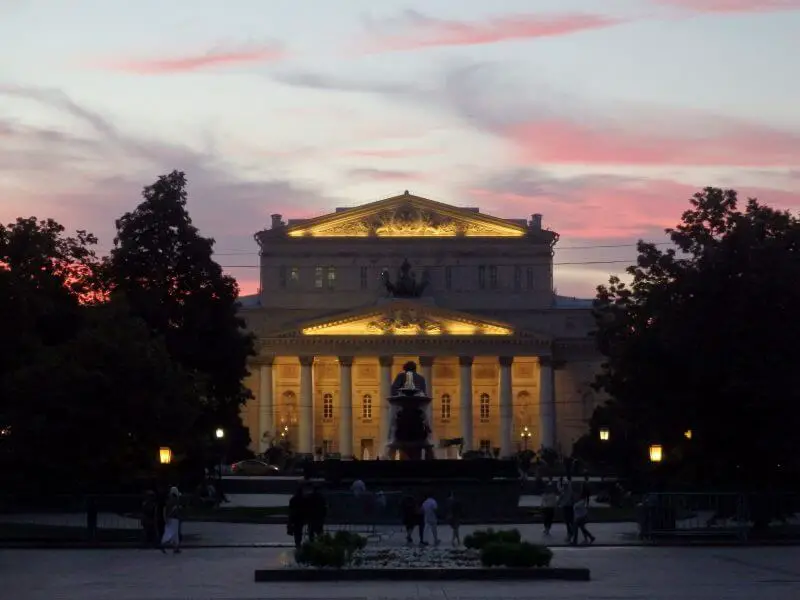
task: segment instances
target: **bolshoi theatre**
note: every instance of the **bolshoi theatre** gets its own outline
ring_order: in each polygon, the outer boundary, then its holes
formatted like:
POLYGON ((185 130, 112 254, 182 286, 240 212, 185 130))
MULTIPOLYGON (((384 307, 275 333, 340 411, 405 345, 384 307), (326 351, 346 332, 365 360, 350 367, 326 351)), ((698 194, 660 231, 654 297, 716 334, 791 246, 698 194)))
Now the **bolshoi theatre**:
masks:
POLYGON ((507 456, 521 449, 551 448, 569 453, 574 440, 586 432, 589 418, 601 399, 591 386, 602 360, 590 335, 594 325, 590 300, 560 297, 553 292, 553 250, 559 235, 543 227, 541 214, 519 219, 502 219, 481 213, 478 208, 457 207, 407 193, 402 195, 308 219, 287 219, 273 214, 271 227, 254 235, 260 247, 260 293, 240 299, 247 328, 257 336, 257 356, 252 358, 247 384, 254 396, 243 409, 242 417, 251 434, 253 451, 263 451, 271 442, 287 438, 295 451, 335 453, 362 458, 382 457, 389 432, 389 395, 393 378, 407 361, 415 361, 433 399, 428 416, 436 440, 463 438, 463 451, 484 449, 507 456))

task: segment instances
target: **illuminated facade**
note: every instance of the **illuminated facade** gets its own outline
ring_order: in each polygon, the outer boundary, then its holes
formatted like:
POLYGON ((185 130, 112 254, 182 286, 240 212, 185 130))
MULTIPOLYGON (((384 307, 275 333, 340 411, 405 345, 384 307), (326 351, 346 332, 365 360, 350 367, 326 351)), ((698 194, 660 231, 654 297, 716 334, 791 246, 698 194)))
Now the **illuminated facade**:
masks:
POLYGON ((255 234, 261 250, 261 292, 242 299, 243 314, 258 339, 258 356, 253 360, 248 384, 254 395, 242 414, 257 450, 263 450, 271 440, 284 436, 301 452, 326 451, 372 459, 383 452, 388 434, 388 391, 393 377, 407 360, 416 360, 433 396, 430 416, 437 439, 463 437, 465 449, 498 449, 505 456, 523 447, 569 450, 574 439, 585 432, 590 415, 599 400, 590 386, 600 362, 589 335, 593 324, 589 301, 558 297, 553 292, 552 250, 558 234, 542 228, 542 215, 535 214, 529 219, 501 219, 480 213, 478 209, 457 207, 406 194, 310 219, 286 221, 274 214, 271 228, 255 234))

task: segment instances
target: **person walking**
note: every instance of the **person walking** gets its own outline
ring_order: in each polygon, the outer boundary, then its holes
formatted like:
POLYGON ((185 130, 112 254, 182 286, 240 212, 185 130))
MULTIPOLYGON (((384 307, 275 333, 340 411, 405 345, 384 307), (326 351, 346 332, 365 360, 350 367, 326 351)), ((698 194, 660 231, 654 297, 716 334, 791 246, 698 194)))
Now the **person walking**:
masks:
POLYGON ((568 478, 562 490, 558 500, 558 505, 561 509, 566 529, 566 542, 568 543, 572 540, 574 525, 574 510, 575 496, 571 479, 568 478))
POLYGON ((454 492, 451 492, 448 499, 447 510, 447 516, 452 532, 452 544, 455 548, 461 544, 460 533, 460 526, 463 513, 463 508, 461 503, 455 496, 454 492))
MULTIPOLYGON (((438 504, 434 498, 432 493, 428 493, 426 498, 421 506, 424 528, 430 530, 434 541, 434 545, 437 546, 441 543, 438 537, 438 517, 437 519, 438 504)), ((421 545, 426 545, 428 544, 421 539, 421 545)))
POLYGON ((576 546, 579 530, 583 537, 583 544, 593 544, 596 538, 589 532, 587 528, 590 495, 587 487, 583 492, 578 500, 574 505, 574 521, 571 544, 576 546))
POLYGON ((148 490, 145 494, 142 505, 142 524, 146 546, 152 548, 160 546, 161 535, 158 525, 159 521, 157 496, 155 490, 148 490))
POLYGON ((287 534, 294 537, 295 547, 299 549, 302 544, 304 529, 308 520, 308 510, 310 491, 306 484, 301 484, 289 501, 287 527, 287 534))
POLYGON ((180 493, 177 487, 172 487, 169 492, 164 511, 164 518, 165 526, 164 533, 161 540, 161 551, 166 554, 166 546, 172 546, 174 555, 181 552, 180 545, 180 513, 181 509, 180 500, 180 493))
POLYGON ((550 536, 552 527, 555 517, 555 512, 558 501, 558 496, 556 487, 554 482, 550 481, 545 488, 541 500, 541 507, 544 529, 543 535, 550 536))
POLYGON ((327 504, 324 496, 318 486, 315 486, 307 500, 308 506, 307 505, 308 536, 310 541, 314 541, 315 538, 322 535, 327 512, 327 504))
MULTIPOLYGON (((401 501, 400 509, 402 522, 406 532, 406 541, 409 545, 413 543, 413 530, 420 525, 420 513, 414 496, 410 494, 405 494, 401 501)), ((424 531, 420 527, 420 543, 422 543, 424 531)))

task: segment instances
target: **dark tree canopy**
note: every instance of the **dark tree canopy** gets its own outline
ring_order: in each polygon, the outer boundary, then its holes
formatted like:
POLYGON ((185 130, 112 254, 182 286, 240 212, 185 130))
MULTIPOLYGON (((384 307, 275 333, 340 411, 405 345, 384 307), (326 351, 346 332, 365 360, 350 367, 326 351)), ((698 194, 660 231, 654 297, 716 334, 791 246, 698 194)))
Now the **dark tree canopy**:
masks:
POLYGON ((742 208, 734 191, 708 188, 694 196, 678 227, 668 230, 675 247, 663 251, 652 244, 639 242, 637 264, 627 269, 633 280, 629 287, 613 277, 607 286, 599 287, 596 301, 597 343, 608 361, 596 384, 613 399, 594 414, 592 438, 596 439, 598 427, 611 428, 610 454, 631 469, 647 460, 646 448, 651 442, 664 445, 665 465, 689 480, 723 484, 761 486, 783 479, 781 473, 796 472, 799 462, 796 440, 800 426, 800 392, 795 371, 800 361, 800 220, 788 212, 772 209, 751 198, 742 208))
POLYGON ((238 285, 232 277, 225 275, 212 256, 214 240, 201 236, 191 220, 187 210, 186 178, 182 172, 174 171, 143 190, 143 202, 133 211, 125 214, 116 222, 117 234, 107 270, 113 298, 122 296, 135 314, 142 318, 153 331, 163 336, 170 355, 187 371, 195 375, 199 397, 204 409, 199 422, 208 431, 197 436, 208 435, 217 427, 226 428, 230 439, 238 443, 239 447, 229 449, 235 454, 243 452, 249 440, 239 418, 239 408, 251 395, 242 383, 247 373, 246 359, 254 353, 253 338, 244 331, 244 322, 237 314, 238 285))

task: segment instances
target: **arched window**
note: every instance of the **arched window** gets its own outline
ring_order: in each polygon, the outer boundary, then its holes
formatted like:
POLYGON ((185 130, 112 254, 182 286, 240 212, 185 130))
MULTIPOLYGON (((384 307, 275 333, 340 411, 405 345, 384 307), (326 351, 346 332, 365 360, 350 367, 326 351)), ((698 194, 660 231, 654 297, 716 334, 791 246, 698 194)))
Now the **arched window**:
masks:
POLYGON ((362 399, 362 420, 372 420, 372 396, 369 394, 365 394, 362 399))
POLYGON ((488 423, 490 419, 490 398, 488 394, 484 393, 480 395, 479 406, 480 421, 483 423, 488 423))
POLYGON ((443 394, 441 397, 441 408, 440 417, 441 421, 446 422, 451 419, 451 411, 452 407, 451 402, 451 396, 448 394, 443 394))
POLYGON ((333 395, 330 393, 325 393, 323 396, 323 421, 333 421, 333 395))

